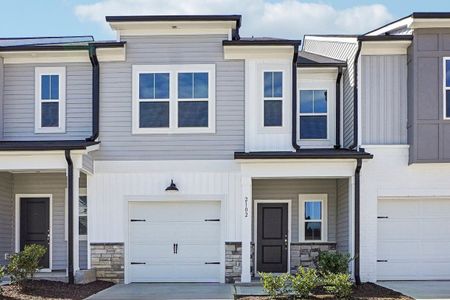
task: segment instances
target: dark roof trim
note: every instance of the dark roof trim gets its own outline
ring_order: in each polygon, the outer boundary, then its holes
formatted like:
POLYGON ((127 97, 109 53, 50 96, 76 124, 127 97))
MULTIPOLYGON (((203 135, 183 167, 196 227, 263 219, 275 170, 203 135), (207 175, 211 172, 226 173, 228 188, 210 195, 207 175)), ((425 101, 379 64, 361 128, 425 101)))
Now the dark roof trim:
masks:
POLYGON ((369 153, 365 152, 360 152, 355 150, 341 149, 301 149, 294 152, 235 152, 234 157, 236 159, 372 159, 373 155, 369 153))
POLYGON ((367 35, 371 33, 379 30, 383 28, 398 22, 408 18, 412 16, 410 15, 403 17, 399 19, 393 21, 381 26, 366 33, 363 35, 367 35))
POLYGON ((297 47, 301 45, 301 41, 299 40, 274 39, 266 40, 268 39, 263 39, 259 40, 256 39, 252 40, 224 40, 222 43, 223 46, 292 46, 297 47))
POLYGON ((96 141, 74 140, 63 140, 59 141, 0 141, 0 151, 44 151, 67 150, 83 150, 90 146, 96 145, 100 143, 96 141))
POLYGON ((320 37, 333 37, 350 38, 357 38, 358 36, 358 34, 305 34, 304 37, 315 37, 313 36, 320 37))
POLYGON ((173 21, 235 21, 238 29, 241 25, 241 15, 136 15, 132 16, 105 16, 107 22, 150 22, 173 21))
POLYGON ((298 62, 297 65, 297 67, 304 68, 332 68, 347 67, 347 63, 346 62, 340 63, 317 63, 319 62, 311 63, 306 63, 298 62))
POLYGON ((27 37, 4 37, 0 38, 0 40, 16 40, 35 39, 55 39, 62 38, 60 39, 69 38, 89 38, 93 41, 94 41, 94 37, 91 35, 74 35, 72 36, 45 36, 27 37))
POLYGON ((386 35, 368 36, 364 35, 358 37, 358 41, 369 41, 367 42, 374 41, 410 41, 413 39, 413 35, 386 35))
POLYGON ((97 48, 120 48, 124 46, 127 42, 94 42, 84 45, 45 45, 39 46, 35 45, 13 46, 8 46, 0 47, 0 52, 19 51, 78 51, 89 50, 89 45, 93 45, 97 48))
POLYGON ((410 15, 410 16, 414 18, 421 19, 429 19, 446 18, 450 18, 450 12, 415 12, 410 15))

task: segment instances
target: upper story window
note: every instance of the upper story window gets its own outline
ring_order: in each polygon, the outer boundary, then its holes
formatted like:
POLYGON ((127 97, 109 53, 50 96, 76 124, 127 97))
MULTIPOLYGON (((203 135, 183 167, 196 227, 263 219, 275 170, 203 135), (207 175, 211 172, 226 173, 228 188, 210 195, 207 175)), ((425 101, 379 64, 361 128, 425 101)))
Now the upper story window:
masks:
POLYGON ((213 133, 215 129, 215 65, 197 65, 159 66, 133 66, 133 133, 213 133))
POLYGON ((444 119, 450 119, 450 57, 448 58, 444 58, 444 119))
POLYGON ((299 118, 300 140, 323 140, 328 138, 328 101, 327 97, 328 93, 327 90, 321 90, 300 90, 300 105, 299 109, 300 111, 299 118))
POLYGON ((65 67, 39 67, 35 69, 35 133, 61 133, 65 131, 65 67))
POLYGON ((312 241, 310 242, 319 241, 327 241, 327 194, 305 194, 303 195, 299 195, 299 206, 300 226, 299 230, 300 234, 299 240, 302 241, 312 241))
POLYGON ((279 127, 283 126, 283 72, 277 71, 276 72, 270 71, 264 71, 264 90, 263 94, 264 98, 264 106, 263 104, 264 117, 263 119, 264 127, 279 127))

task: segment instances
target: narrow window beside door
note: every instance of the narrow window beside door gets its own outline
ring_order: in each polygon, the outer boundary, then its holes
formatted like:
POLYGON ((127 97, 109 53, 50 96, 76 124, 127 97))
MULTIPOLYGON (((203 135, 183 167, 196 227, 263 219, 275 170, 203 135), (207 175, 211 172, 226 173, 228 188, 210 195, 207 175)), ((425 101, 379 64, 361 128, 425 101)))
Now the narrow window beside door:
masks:
POLYGON ((443 94, 444 92, 444 119, 450 119, 450 58, 448 58, 450 57, 444 58, 444 85, 444 89, 443 94))

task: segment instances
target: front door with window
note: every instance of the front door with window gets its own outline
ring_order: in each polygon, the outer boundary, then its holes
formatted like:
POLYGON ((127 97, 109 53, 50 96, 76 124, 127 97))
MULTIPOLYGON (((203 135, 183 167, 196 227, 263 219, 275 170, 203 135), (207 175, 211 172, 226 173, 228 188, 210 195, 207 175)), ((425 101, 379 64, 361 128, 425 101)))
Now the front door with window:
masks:
POLYGON ((49 268, 49 258, 50 236, 49 215, 50 213, 49 198, 20 198, 20 250, 24 249, 25 245, 36 244, 44 246, 47 250, 40 263, 41 268, 49 268))
POLYGON ((288 258, 288 203, 260 203, 257 207, 257 262, 257 272, 268 272, 283 273, 288 271, 288 266, 287 262, 288 258))

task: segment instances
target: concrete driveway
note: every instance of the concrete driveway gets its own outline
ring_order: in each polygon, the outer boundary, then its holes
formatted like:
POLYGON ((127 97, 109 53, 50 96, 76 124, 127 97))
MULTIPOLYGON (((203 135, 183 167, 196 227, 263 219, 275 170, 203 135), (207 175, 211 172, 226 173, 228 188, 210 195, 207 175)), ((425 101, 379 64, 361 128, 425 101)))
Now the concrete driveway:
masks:
POLYGON ((385 287, 399 292, 405 295, 412 297, 416 299, 450 299, 450 281, 382 281, 376 283, 385 287))
POLYGON ((234 286, 230 284, 208 283, 133 283, 128 285, 120 284, 114 286, 90 297, 87 299, 94 300, 127 300, 131 299, 136 300, 170 300, 193 299, 226 300, 233 299, 234 286))

